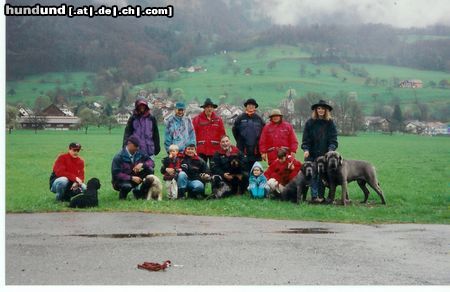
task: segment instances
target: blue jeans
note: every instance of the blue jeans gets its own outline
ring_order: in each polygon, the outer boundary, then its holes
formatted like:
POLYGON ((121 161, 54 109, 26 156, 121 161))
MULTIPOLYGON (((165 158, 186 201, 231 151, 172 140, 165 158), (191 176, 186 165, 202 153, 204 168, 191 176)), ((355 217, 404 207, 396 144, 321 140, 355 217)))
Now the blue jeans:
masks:
POLYGON ((316 176, 312 178, 311 185, 311 197, 314 198, 318 197, 323 198, 324 196, 325 190, 325 186, 324 186, 322 181, 319 176, 316 176))
MULTIPOLYGON (((56 200, 60 201, 62 200, 67 189, 69 184, 72 184, 67 177, 58 177, 53 183, 51 188, 51 192, 56 193, 56 200)), ((84 184, 83 184, 81 186, 83 193, 86 189, 86 185, 84 184)))
POLYGON ((184 189, 191 192, 195 192, 197 193, 204 192, 205 187, 204 186, 203 182, 199 180, 189 180, 187 174, 183 171, 178 174, 177 182, 179 190, 180 189, 184 189))

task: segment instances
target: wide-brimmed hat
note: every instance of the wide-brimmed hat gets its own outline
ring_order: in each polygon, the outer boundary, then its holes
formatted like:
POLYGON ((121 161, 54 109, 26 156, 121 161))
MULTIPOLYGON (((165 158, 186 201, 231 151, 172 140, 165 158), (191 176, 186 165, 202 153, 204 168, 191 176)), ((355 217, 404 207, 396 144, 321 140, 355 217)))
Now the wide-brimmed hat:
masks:
POLYGON ((279 109, 273 109, 270 114, 269 116, 270 118, 274 116, 283 116, 283 115, 279 109))
POLYGON ((81 144, 76 142, 73 142, 69 144, 69 149, 71 149, 80 150, 81 148, 81 144))
POLYGON ((311 107, 311 110, 315 110, 315 108, 320 106, 323 107, 327 108, 330 112, 331 111, 333 110, 332 106, 330 106, 327 102, 323 100, 319 100, 319 102, 315 104, 314 103, 311 107))
POLYGON ((252 104, 255 105, 255 108, 259 108, 257 107, 259 106, 255 99, 251 98, 249 98, 244 104, 245 108, 248 104, 252 104))
POLYGON ((210 98, 207 98, 202 106, 199 107, 204 108, 208 106, 213 106, 215 108, 219 107, 217 106, 219 105, 214 104, 210 98))

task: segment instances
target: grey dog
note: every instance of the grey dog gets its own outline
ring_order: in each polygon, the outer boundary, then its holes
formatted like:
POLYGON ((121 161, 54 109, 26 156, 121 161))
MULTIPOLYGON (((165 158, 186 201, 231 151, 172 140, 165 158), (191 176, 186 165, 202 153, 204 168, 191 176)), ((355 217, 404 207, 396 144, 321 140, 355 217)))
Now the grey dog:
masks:
POLYGON ((342 185, 342 203, 346 205, 348 198, 348 183, 356 180, 364 193, 364 199, 361 203, 366 203, 370 192, 366 186, 366 183, 370 185, 376 192, 380 196, 382 204, 386 204, 385 198, 378 182, 375 169, 373 165, 366 161, 356 160, 345 160, 337 151, 330 151, 325 154, 325 158, 327 165, 327 174, 330 191, 329 198, 334 200, 335 193, 337 185, 342 185))

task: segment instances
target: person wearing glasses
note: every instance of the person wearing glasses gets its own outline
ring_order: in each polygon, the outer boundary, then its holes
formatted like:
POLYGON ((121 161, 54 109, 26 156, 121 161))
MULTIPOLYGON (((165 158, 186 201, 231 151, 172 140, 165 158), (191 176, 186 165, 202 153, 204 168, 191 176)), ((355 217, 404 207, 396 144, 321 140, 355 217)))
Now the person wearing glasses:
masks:
POLYGON ((50 177, 50 188, 51 192, 56 193, 56 201, 70 201, 70 198, 86 190, 86 186, 84 183, 85 178, 84 165, 84 160, 79 155, 81 148, 81 144, 73 142, 69 144, 69 152, 59 155, 54 164, 52 173, 50 177))
POLYGON ((169 153, 169 147, 172 145, 177 145, 180 153, 183 153, 187 145, 196 144, 196 138, 194 128, 190 117, 185 116, 185 104, 182 102, 177 102, 175 106, 175 110, 174 115, 169 116, 165 122, 165 135, 164 146, 167 153, 169 153))

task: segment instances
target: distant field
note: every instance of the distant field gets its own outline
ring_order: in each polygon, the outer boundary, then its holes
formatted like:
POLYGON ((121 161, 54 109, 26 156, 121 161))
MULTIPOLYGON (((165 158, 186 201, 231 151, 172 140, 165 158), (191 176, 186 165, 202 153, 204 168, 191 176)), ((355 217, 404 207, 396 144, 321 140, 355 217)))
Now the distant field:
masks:
POLYGON ((169 82, 165 76, 151 83, 138 85, 135 89, 156 87, 163 88, 182 89, 187 100, 196 97, 202 101, 207 95, 215 99, 222 95, 228 95, 227 102, 232 103, 237 99, 245 99, 249 97, 254 97, 264 105, 268 107, 275 107, 284 96, 289 88, 295 88, 299 97, 307 92, 320 92, 332 97, 341 91, 348 92, 357 92, 358 98, 367 107, 363 108, 367 113, 374 99, 374 94, 379 99, 390 101, 394 95, 401 98, 403 104, 411 104, 416 97, 420 100, 433 103, 446 103, 450 95, 450 90, 427 87, 429 80, 437 83, 443 79, 450 79, 450 74, 436 71, 425 71, 402 67, 366 64, 350 64, 355 67, 363 67, 369 72, 372 79, 378 78, 390 81, 393 76, 401 79, 422 79, 426 88, 420 89, 406 89, 394 88, 390 93, 386 86, 365 85, 365 78, 355 76, 344 70, 337 64, 329 64, 313 65, 308 59, 309 55, 302 51, 297 47, 282 46, 253 49, 245 52, 230 52, 197 58, 195 64, 206 68, 208 72, 186 73, 181 73, 180 80, 169 82), (239 66, 240 72, 235 75, 231 67, 227 69, 228 59, 235 60, 234 66, 239 66), (251 68, 253 72, 251 76, 246 76, 244 72, 246 68, 251 68), (273 60, 276 64, 273 69, 268 69, 267 64, 273 60), (333 77, 330 72, 332 67, 337 71, 338 78, 333 77), (304 74, 300 74, 301 66, 304 66, 304 74))
POLYGON ((39 96, 45 96, 47 92, 54 91, 58 86, 62 89, 69 89, 71 88, 79 91, 83 88, 83 84, 87 84, 88 88, 92 89, 93 73, 85 72, 72 72, 68 73, 58 72, 53 73, 41 74, 26 77, 25 79, 19 81, 13 82, 10 81, 6 82, 6 98, 7 102, 14 103, 20 101, 32 106, 33 106, 35 99, 39 96), (7 93, 13 88, 15 92, 14 96, 7 93))
POLYGON ((424 35, 408 34, 410 35, 406 35, 400 36, 400 39, 402 39, 408 43, 414 43, 418 41, 431 40, 443 40, 450 39, 450 36, 436 35, 424 35))
MULTIPOLYGON (((181 88, 183 99, 190 100, 196 98, 201 102, 208 96, 217 102, 220 96, 227 96, 225 102, 232 104, 237 103, 250 97, 256 98, 263 108, 272 108, 278 106, 280 100, 286 97, 288 89, 292 88, 296 90, 298 98, 309 92, 325 93, 330 99, 341 91, 346 92, 357 92, 358 100, 362 103, 364 114, 371 114, 375 98, 389 102, 395 96, 401 99, 402 111, 413 106, 415 99, 431 104, 435 108, 448 104, 450 99, 450 89, 431 88, 428 83, 432 81, 438 84, 441 79, 450 80, 450 74, 436 71, 426 71, 403 67, 371 64, 349 64, 353 67, 359 68, 364 67, 369 73, 372 79, 386 80, 388 84, 382 85, 365 85, 365 78, 353 76, 350 72, 344 70, 337 64, 329 64, 313 65, 309 59, 310 55, 298 47, 288 46, 270 46, 257 48, 243 52, 228 52, 200 57, 195 60, 193 64, 203 66, 207 71, 192 73, 180 73, 179 79, 175 81, 168 81, 168 72, 160 72, 161 77, 150 83, 137 85, 132 88, 132 94, 136 93, 141 89, 153 89, 157 87, 163 90, 171 88, 173 93, 181 88), (425 87, 421 89, 387 88, 393 77, 400 79, 422 79, 425 87), (247 68, 252 69, 252 74, 248 76, 244 73, 247 68), (331 70, 336 70, 337 78, 331 75, 331 70), (272 68, 267 68, 270 62, 276 65, 272 68)), ((36 97, 43 95, 59 87, 65 89, 72 88, 80 91, 84 83, 92 90, 93 73, 85 72, 73 73, 51 73, 27 77, 22 81, 6 83, 6 92, 15 89, 15 95, 6 95, 7 102, 15 102, 22 101, 32 106, 36 97)), ((100 95, 90 99, 103 99, 100 95)))
MULTIPOLYGON (((450 205, 449 182, 450 165, 447 160, 450 155, 450 139, 443 137, 428 137, 405 135, 362 134, 356 137, 339 137, 339 149, 346 158, 370 160, 376 167, 381 185, 386 195, 388 206, 382 206, 379 199, 372 190, 368 205, 358 205, 363 196, 355 183, 351 183, 350 196, 354 204, 348 207, 330 206, 295 205, 290 203, 264 200, 254 201, 247 196, 241 197, 234 197, 222 200, 196 201, 166 201, 160 202, 131 200, 119 203, 117 193, 111 189, 110 165, 113 155, 120 149, 123 132, 122 128, 115 129, 111 135, 104 129, 89 129, 88 136, 81 131, 60 132, 41 131, 36 134, 31 131, 15 131, 10 135, 6 135, 6 212, 32 212, 69 211, 65 204, 55 202, 54 195, 48 189, 48 178, 54 161, 58 154, 65 152, 68 144, 72 141, 78 141, 84 146, 81 154, 86 162, 86 174, 88 178, 95 176, 101 179, 102 185, 100 192, 100 207, 87 211, 137 211, 163 213, 250 217, 341 222, 378 223, 397 222, 450 223, 449 203, 450 205)), ((156 158, 158 176, 162 154, 156 158)), ((298 153, 299 159, 303 153, 298 153)))

